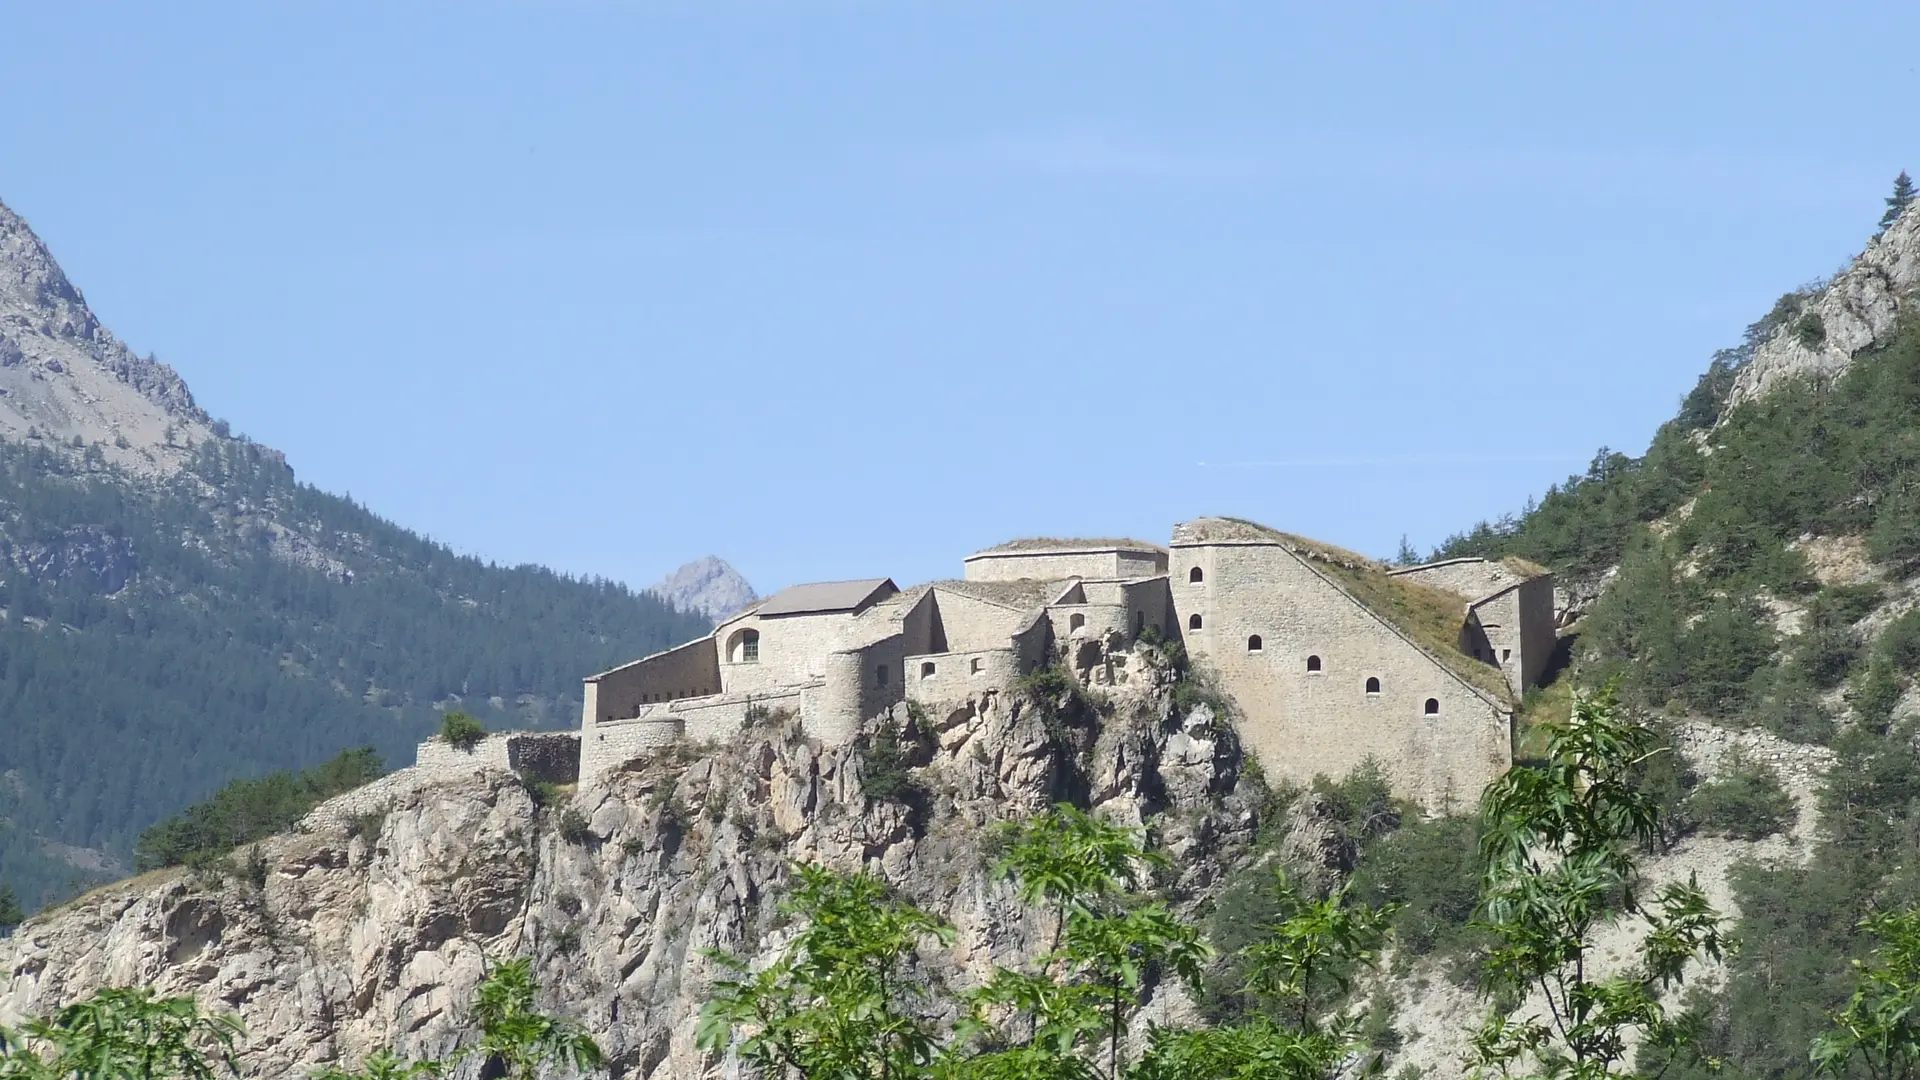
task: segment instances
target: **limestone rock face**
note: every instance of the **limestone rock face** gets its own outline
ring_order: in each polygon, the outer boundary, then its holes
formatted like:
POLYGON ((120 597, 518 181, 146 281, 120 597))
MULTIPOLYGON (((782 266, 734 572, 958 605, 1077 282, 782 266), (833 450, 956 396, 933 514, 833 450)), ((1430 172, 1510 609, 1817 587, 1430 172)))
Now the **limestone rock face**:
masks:
MULTIPOLYGON (((991 824, 1078 793, 1118 821, 1147 821, 1177 856, 1176 897, 1197 904, 1249 849, 1262 803, 1230 792, 1239 761, 1227 728, 1209 716, 1173 717, 1163 687, 1118 700, 1112 714, 1062 715, 1013 695, 992 695, 951 710, 941 728, 901 710, 926 798, 921 808, 863 797, 859 749, 819 747, 788 721, 768 721, 720 747, 671 746, 538 808, 515 776, 477 766, 465 772, 406 770, 317 809, 296 833, 266 841, 222 881, 173 870, 120 883, 32 921, 0 945, 0 1024, 50 1009, 103 985, 146 983, 240 1014, 249 1029, 240 1064, 246 1076, 301 1077, 325 1062, 356 1063, 377 1048, 444 1056, 469 1032, 464 1007, 490 959, 530 954, 553 1007, 583 1021, 609 1053, 615 1077, 733 1076, 731 1062, 709 1060, 694 1047, 695 1017, 722 969, 705 950, 755 956, 779 946, 789 932, 776 906, 792 859, 874 869, 956 925, 955 942, 924 957, 932 969, 963 988, 1041 948, 1048 930, 993 873, 983 837, 991 824)), ((1191 1005, 1168 994, 1153 1015, 1181 1016, 1191 1005)))
POLYGON ((709 555, 683 565, 647 590, 682 611, 699 613, 716 622, 741 611, 760 599, 747 580, 721 558, 709 555))
POLYGON ((172 474, 188 460, 192 446, 212 436, 211 422, 172 368, 151 358, 138 357, 99 323, 77 288, 70 283, 44 245, 19 216, 0 203, 0 439, 97 446, 107 462, 140 473, 172 474))
POLYGON ((1920 208, 1912 207, 1869 245, 1841 274, 1809 300, 1802 315, 1818 315, 1825 336, 1816 342, 1802 339, 1791 324, 1779 328, 1773 337, 1758 346, 1751 360, 1738 371, 1730 400, 1735 405, 1759 398, 1781 381, 1805 375, 1837 375, 1846 370, 1857 353, 1884 340, 1893 330, 1902 299, 1920 285, 1920 208))

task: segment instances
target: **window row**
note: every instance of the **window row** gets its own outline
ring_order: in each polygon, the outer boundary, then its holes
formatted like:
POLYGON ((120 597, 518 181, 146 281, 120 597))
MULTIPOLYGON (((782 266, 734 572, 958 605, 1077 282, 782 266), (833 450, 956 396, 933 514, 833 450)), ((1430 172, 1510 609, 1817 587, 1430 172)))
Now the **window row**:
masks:
MULTIPOLYGON (((919 676, 922 679, 934 678, 938 673, 937 662, 924 660, 920 665, 919 676)), ((888 684, 890 676, 890 664, 879 664, 875 670, 875 680, 878 685, 884 686, 888 684)), ((985 673, 985 662, 982 657, 971 658, 968 664, 968 675, 979 675, 985 673)))

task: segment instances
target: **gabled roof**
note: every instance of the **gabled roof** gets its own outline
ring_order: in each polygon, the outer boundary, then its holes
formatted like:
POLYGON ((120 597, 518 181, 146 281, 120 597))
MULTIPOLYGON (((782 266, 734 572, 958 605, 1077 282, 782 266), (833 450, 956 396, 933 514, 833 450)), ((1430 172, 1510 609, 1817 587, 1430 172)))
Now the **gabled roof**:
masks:
POLYGON ((1457 639, 1470 611, 1467 601, 1454 593, 1405 577, 1394 576, 1384 564, 1345 549, 1236 518, 1204 518, 1175 526, 1174 547, 1211 544, 1268 545, 1284 548, 1358 604, 1472 688, 1502 706, 1511 706, 1513 692, 1501 672, 1460 652, 1457 639))
POLYGON ((773 595, 758 606, 757 613, 760 617, 787 615, 851 612, 860 610, 899 591, 890 578, 802 584, 791 586, 773 595))
POLYGON ((1053 583, 1036 580, 1024 580, 1001 582, 984 582, 952 579, 933 582, 930 586, 937 591, 948 592, 1018 612, 1024 612, 1045 604, 1059 591, 1053 583))

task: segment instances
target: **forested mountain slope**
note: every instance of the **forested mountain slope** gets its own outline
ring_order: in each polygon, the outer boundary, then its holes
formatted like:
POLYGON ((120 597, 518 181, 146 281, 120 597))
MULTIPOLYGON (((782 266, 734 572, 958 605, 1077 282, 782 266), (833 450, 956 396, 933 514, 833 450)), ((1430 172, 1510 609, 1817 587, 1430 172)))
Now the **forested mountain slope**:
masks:
POLYGON ((1577 624, 1575 679, 1592 684, 1612 679, 1642 712, 1681 725, 1765 730, 1778 738, 1830 747, 1832 763, 1817 788, 1818 826, 1809 846, 1734 865, 1726 883, 1743 944, 1720 988, 1693 998, 1705 1018, 1705 1050, 1725 1064, 1720 1076, 1808 1076, 1807 1046, 1846 998, 1850 963, 1867 948, 1858 922, 1871 912, 1920 902, 1920 464, 1920 212, 1900 203, 1863 254, 1839 276, 1784 295, 1737 348, 1722 352, 1641 458, 1601 451, 1586 474, 1568 479, 1516 518, 1481 525, 1443 544, 1438 554, 1519 554, 1549 564, 1571 581, 1573 602, 1592 601, 1577 624))
POLYGON ((299 483, 281 456, 208 420, 170 369, 138 359, 107 334, 22 221, 0 206, 0 607, 0 878, 32 907, 126 867, 138 831, 236 777, 314 764, 352 745, 373 744, 392 766, 410 763, 413 744, 437 724, 436 707, 455 700, 492 726, 549 726, 575 723, 581 675, 697 636, 707 621, 611 582, 574 580, 537 567, 502 567, 453 553, 349 501, 299 483))

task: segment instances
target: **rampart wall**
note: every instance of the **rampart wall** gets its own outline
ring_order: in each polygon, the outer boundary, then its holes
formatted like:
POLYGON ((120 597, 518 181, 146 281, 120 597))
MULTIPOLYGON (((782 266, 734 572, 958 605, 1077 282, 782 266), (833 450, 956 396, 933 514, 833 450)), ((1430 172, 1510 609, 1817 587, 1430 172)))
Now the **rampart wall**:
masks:
POLYGON ((646 705, 680 698, 711 695, 722 691, 722 679, 713 639, 708 636, 613 670, 585 683, 583 703, 583 729, 598 722, 634 717, 646 705))
POLYGON ((1272 545, 1224 543, 1174 548, 1170 587, 1176 618, 1189 653, 1213 672, 1240 707, 1240 733, 1271 775, 1305 783, 1317 775, 1344 776, 1369 757, 1379 759, 1401 793, 1436 811, 1463 807, 1510 763, 1510 711, 1489 701, 1282 548, 1272 545), (1200 567, 1204 580, 1190 583, 1189 571, 1200 567))

